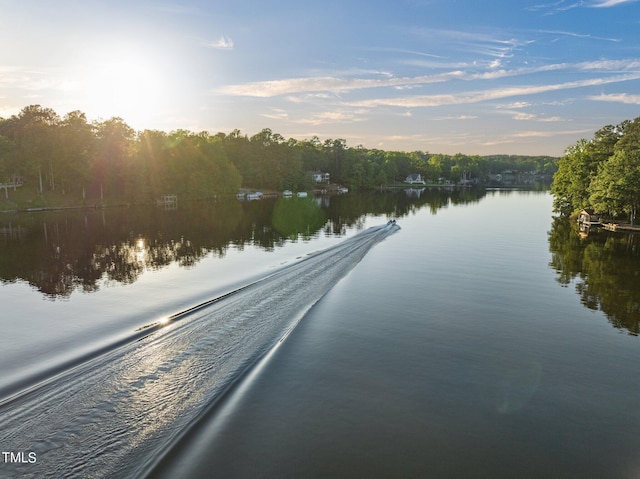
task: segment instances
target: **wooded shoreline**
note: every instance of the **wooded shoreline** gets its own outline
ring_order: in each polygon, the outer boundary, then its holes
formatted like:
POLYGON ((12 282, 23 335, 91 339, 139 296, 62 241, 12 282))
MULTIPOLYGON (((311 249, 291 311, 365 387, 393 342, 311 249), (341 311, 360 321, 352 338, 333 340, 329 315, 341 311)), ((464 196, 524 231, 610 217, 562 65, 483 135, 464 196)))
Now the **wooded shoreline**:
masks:
POLYGON ((640 117, 631 121, 627 120, 617 125, 607 125, 596 132, 591 140, 581 140, 569 148, 558 164, 558 170, 554 177, 552 188, 554 196, 554 210, 564 215, 572 215, 581 210, 590 210, 603 218, 613 219, 627 218, 631 226, 635 224, 640 206, 640 117))
POLYGON ((61 117, 53 109, 31 104, 12 117, 0 120, 0 183, 21 186, 0 191, 0 210, 100 204, 149 204, 165 194, 176 194, 182 199, 203 199, 235 194, 240 189, 311 191, 317 185, 313 175, 318 173, 351 191, 378 188, 384 185, 402 182, 411 175, 420 175, 430 183, 457 184, 462 181, 487 184, 501 176, 538 175, 550 180, 557 168, 558 158, 543 156, 494 155, 490 156, 433 154, 426 151, 400 152, 366 148, 361 145, 349 147, 344 139, 288 139, 266 128, 251 137, 236 130, 228 134, 176 130, 169 133, 155 130, 134 131, 123 119, 116 117, 103 121, 89 121, 83 112, 73 111, 61 117))

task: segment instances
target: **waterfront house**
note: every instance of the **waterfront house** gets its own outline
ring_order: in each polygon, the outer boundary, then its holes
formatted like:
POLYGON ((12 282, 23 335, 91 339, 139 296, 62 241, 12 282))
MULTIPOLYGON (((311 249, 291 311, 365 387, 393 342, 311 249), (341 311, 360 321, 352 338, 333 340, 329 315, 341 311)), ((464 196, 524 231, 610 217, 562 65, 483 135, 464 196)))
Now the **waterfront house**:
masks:
POLYGON ((312 173, 313 180, 317 183, 329 183, 330 181, 330 174, 327 172, 316 171, 312 173))
POLYGON ((410 174, 405 178, 404 183, 409 184, 419 184, 424 185, 426 184, 425 180, 421 177, 421 174, 410 174))

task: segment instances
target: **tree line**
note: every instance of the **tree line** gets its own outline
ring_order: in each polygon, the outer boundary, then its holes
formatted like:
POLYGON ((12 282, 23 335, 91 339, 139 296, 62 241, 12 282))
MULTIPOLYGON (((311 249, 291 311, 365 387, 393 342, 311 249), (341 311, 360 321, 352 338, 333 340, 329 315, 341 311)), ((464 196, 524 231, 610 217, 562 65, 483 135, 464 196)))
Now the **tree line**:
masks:
POLYGON ((564 156, 560 160, 552 185, 552 192, 554 196, 554 209, 564 215, 570 215, 582 209, 591 209, 600 214, 613 218, 625 216, 634 224, 640 207, 640 117, 633 120, 626 120, 617 125, 608 125, 596 131, 592 140, 582 139, 567 149, 564 156))
POLYGON ((458 182, 461 178, 476 178, 481 181, 505 170, 516 172, 534 171, 551 176, 555 172, 557 159, 544 156, 537 157, 504 155, 490 156, 446 155, 417 151, 407 153, 347 146, 345 139, 287 139, 267 128, 250 137, 236 129, 228 134, 177 130, 168 133, 156 130, 135 131, 121 118, 116 117, 102 121, 89 121, 82 111, 73 111, 61 117, 53 109, 31 104, 9 118, 0 118, 0 183, 14 183, 20 181, 40 195, 53 192, 90 202, 113 200, 125 202, 149 202, 164 194, 178 194, 182 198, 195 199, 236 193, 241 187, 268 190, 307 190, 314 187, 310 172, 319 170, 330 173, 332 182, 354 189, 371 189, 401 181, 409 175, 418 173, 429 180, 458 182))

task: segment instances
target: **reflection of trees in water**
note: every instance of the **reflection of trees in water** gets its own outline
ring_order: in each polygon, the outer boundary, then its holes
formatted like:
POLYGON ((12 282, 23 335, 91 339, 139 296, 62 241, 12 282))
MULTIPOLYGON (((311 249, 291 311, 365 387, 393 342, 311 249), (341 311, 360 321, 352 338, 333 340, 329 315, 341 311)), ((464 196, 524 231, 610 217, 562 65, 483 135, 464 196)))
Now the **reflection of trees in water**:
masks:
POLYGON ((175 262, 184 267, 189 267, 211 252, 221 256, 225 254, 242 211, 241 207, 236 201, 228 204, 199 204, 192 208, 175 211, 165 211, 154 208, 123 208, 25 215, 13 218, 22 221, 23 234, 20 240, 5 239, 0 259, 0 277, 6 282, 21 280, 26 281, 51 298, 68 296, 77 289, 87 292, 97 291, 102 280, 131 284, 146 270, 158 269, 175 262))
POLYGON ((313 198, 270 199, 242 203, 234 199, 181 205, 178 210, 168 211, 157 208, 118 208, 99 210, 80 210, 20 215, 3 218, 0 224, 0 282, 26 281, 50 298, 67 297, 74 291, 92 292, 98 290, 102 282, 134 283, 144 271, 159 269, 176 262, 183 267, 190 267, 211 253, 223 257, 230 246, 241 249, 246 245, 256 246, 269 251, 298 239, 307 240, 319 234, 344 235, 351 228, 364 228, 366 214, 400 218, 427 206, 434 212, 446 206, 479 200, 485 192, 428 190, 418 198, 410 198, 401 190, 394 192, 371 192, 332 197, 327 201, 317 201, 313 198))
POLYGON ((574 283, 583 305, 589 309, 603 311, 614 327, 625 330, 634 335, 640 334, 640 237, 636 234, 613 233, 600 230, 593 231, 588 235, 579 235, 576 225, 562 218, 555 218, 549 237, 550 250, 552 254, 551 266, 558 272, 558 282, 564 286, 574 283))
POLYGON ((326 219, 323 211, 316 203, 314 198, 306 197, 308 198, 281 198, 277 200, 272 213, 272 224, 274 229, 283 236, 291 240, 295 240, 300 236, 306 240, 312 237, 326 224, 326 219))

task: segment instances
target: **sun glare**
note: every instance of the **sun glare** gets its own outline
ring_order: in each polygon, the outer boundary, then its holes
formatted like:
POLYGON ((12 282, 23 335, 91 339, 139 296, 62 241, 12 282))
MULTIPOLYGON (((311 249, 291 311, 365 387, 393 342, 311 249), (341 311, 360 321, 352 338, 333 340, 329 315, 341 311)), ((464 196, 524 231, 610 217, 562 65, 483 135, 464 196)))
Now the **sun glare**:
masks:
POLYGON ((105 119, 116 116, 123 118, 129 125, 137 129, 151 128, 152 120, 165 103, 168 82, 157 62, 150 55, 132 50, 117 50, 96 56, 93 66, 87 76, 85 86, 91 113, 96 116, 105 119))

